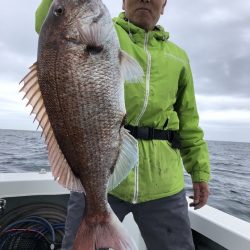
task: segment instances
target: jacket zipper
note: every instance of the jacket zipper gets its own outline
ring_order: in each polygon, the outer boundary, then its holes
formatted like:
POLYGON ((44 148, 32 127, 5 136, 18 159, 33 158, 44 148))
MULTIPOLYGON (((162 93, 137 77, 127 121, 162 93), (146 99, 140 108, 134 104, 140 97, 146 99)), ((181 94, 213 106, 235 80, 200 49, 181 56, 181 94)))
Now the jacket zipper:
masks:
MULTIPOLYGON (((144 51, 146 52, 147 58, 147 63, 146 82, 146 89, 145 93, 144 102, 142 109, 140 113, 137 117, 135 121, 135 126, 138 126, 141 119, 146 110, 148 103, 149 94, 150 90, 150 85, 151 67, 151 55, 148 49, 149 32, 145 32, 144 45, 144 51)), ((132 202, 133 203, 137 203, 138 199, 139 187, 139 165, 138 163, 136 167, 135 165, 135 179, 134 192, 134 196, 132 202)))

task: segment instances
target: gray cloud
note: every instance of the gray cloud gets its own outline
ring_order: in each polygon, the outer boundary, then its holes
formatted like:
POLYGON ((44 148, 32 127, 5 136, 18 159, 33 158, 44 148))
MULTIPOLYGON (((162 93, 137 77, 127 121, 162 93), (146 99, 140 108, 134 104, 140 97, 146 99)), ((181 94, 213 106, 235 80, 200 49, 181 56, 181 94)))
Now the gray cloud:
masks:
POLYGON ((6 80, 10 80, 18 82, 23 76, 27 70, 28 66, 29 66, 34 62, 36 57, 37 39, 37 35, 34 30, 34 13, 36 8, 39 3, 39 0, 33 1, 24 0, 22 3, 16 0, 11 0, 2 3, 1 7, 0 24, 1 22, 0 31, 1 36, 0 43, 0 77, 2 81, 6 80))
MULTIPOLYGON (((232 1, 222 0, 218 1, 214 0, 192 1, 181 0, 177 1, 168 1, 165 14, 160 21, 170 32, 170 38, 186 50, 190 58, 194 76, 196 90, 198 94, 248 96, 250 92, 250 86, 248 68, 250 65, 250 53, 249 46, 250 40, 249 29, 250 18, 248 11, 250 8, 250 4, 247 0, 232 1)), ((25 0, 19 5, 17 0, 12 0, 3 3, 2 15, 0 17, 0 22, 5 25, 0 25, 0 33, 3 34, 0 41, 0 73, 2 78, 19 79, 25 74, 28 66, 33 63, 36 57, 37 39, 37 35, 34 30, 34 23, 35 11, 40 2, 39 0, 31 1, 25 0)), ((104 0, 110 10, 112 15, 117 15, 121 9, 122 1, 118 1, 104 0)))
POLYGON ((222 95, 222 96, 216 95, 218 96, 212 95, 214 96, 202 95, 197 95, 196 97, 198 105, 199 105, 199 109, 203 111, 206 110, 221 110, 225 111, 232 110, 237 110, 242 111, 242 110, 246 111, 250 111, 250 98, 241 98, 230 96, 227 97, 222 95))
POLYGON ((250 43, 249 27, 250 19, 249 13, 250 3, 245 0, 233 1, 220 0, 220 1, 211 0, 197 1, 190 1, 180 0, 173 2, 169 2, 169 8, 162 21, 171 32, 171 38, 183 47, 189 54, 193 71, 197 93, 200 93, 212 95, 216 94, 242 96, 249 97, 250 89, 249 75, 250 57, 249 43, 250 43))
MULTIPOLYGON (((246 124, 250 125, 244 117, 249 117, 250 107, 250 84, 249 80, 250 52, 249 48, 250 42, 250 17, 249 13, 250 1, 244 0, 233 1, 223 0, 193 0, 189 1, 183 0, 168 0, 165 14, 159 21, 170 33, 170 39, 186 50, 190 58, 198 101, 198 106, 201 113, 201 122, 207 136, 213 139, 230 137, 233 130, 238 127, 243 132, 235 136, 234 140, 244 140, 244 131, 248 131, 246 124), (233 125, 228 124, 228 118, 230 114, 237 115, 233 125), (221 119, 216 121, 217 115, 221 115, 221 119)), ((36 60, 37 41, 38 37, 34 30, 35 11, 41 0, 8 0, 1 3, 0 27, 0 97, 6 100, 0 99, 0 128, 12 128, 17 123, 20 129, 32 129, 33 125, 29 116, 29 111, 20 110, 21 105, 25 106, 26 103, 16 102, 17 110, 15 114, 15 98, 5 97, 1 93, 7 93, 9 97, 18 90, 11 85, 16 85, 27 72, 28 67, 36 60)), ((121 11, 122 0, 104 0, 113 17, 121 11)))
POLYGON ((207 122, 202 122, 201 125, 205 132, 205 137, 207 140, 222 141, 229 141, 236 142, 234 141, 246 142, 250 142, 250 134, 246 132, 249 131, 249 123, 247 124, 226 123, 218 122, 209 122, 205 121, 207 122))
POLYGON ((5 45, 8 50, 14 53, 23 54, 27 55, 32 56, 35 48, 36 48, 36 44, 34 42, 34 38, 37 37, 34 30, 34 25, 35 11, 40 1, 38 0, 31 1, 27 0, 22 1, 22 5, 18 0, 11 0, 5 2, 1 4, 1 8, 0 23, 1 21, 0 31, 2 35, 1 38, 1 43, 5 45))

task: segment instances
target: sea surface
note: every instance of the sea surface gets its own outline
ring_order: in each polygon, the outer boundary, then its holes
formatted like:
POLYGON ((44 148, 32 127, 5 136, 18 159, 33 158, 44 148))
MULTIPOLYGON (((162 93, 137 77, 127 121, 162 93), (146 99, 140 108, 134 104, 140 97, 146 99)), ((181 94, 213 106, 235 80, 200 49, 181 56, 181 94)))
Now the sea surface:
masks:
MULTIPOLYGON (((212 178, 210 182, 211 195, 209 199, 208 204, 225 212, 247 221, 250 222, 250 143, 211 141, 207 141, 210 155, 212 178)), ((47 158, 47 153, 43 138, 41 138, 41 133, 36 131, 4 130, 0 128, 0 173, 5 173, 9 172, 14 173, 20 172, 39 171, 43 168, 49 170, 49 164, 47 158)), ((186 173, 185 175, 187 195, 191 195, 192 193, 190 177, 186 173)))

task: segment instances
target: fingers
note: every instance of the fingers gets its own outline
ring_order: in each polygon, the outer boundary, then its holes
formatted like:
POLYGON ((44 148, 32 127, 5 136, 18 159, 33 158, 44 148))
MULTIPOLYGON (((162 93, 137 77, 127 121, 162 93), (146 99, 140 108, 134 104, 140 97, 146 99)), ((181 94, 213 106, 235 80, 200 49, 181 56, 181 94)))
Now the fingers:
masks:
POLYGON ((199 207, 200 202, 200 198, 201 192, 200 194, 200 189, 199 185, 196 184, 198 183, 194 183, 193 186, 194 195, 192 197, 193 201, 194 202, 190 203, 190 207, 194 207, 194 209, 197 209, 198 205, 199 207))
MULTIPOLYGON (((192 202, 188 205, 191 207, 195 207, 196 204, 193 202, 192 202)), ((192 195, 189 196, 190 199, 194 199, 194 196, 192 195)))
POLYGON ((202 182, 200 183, 193 183, 193 185, 194 195, 189 197, 192 199, 194 199, 194 201, 190 203, 189 207, 194 207, 195 211, 197 209, 199 209, 205 205, 206 205, 210 192, 209 193, 209 188, 207 183, 202 182))
POLYGON ((205 205, 206 205, 208 199, 209 193, 205 190, 201 190, 200 192, 199 201, 194 208, 194 209, 198 209, 204 206, 205 205))
POLYGON ((200 190, 200 185, 193 185, 194 195, 194 201, 195 207, 199 204, 200 200, 201 193, 200 190))

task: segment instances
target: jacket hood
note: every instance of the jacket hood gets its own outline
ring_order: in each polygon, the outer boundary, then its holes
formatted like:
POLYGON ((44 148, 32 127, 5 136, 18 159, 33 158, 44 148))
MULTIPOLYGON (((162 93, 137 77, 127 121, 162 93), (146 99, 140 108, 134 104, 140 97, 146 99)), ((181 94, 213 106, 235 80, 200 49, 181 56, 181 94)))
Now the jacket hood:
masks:
MULTIPOLYGON (((128 20, 125 15, 125 12, 121 12, 118 17, 113 19, 115 23, 119 25, 125 30, 132 35, 140 33, 145 33, 145 30, 141 28, 136 26, 128 21, 128 20)), ((159 25, 156 25, 153 31, 150 31, 152 35, 156 40, 160 40, 165 41, 169 39, 169 33, 165 31, 163 27, 159 25)))

